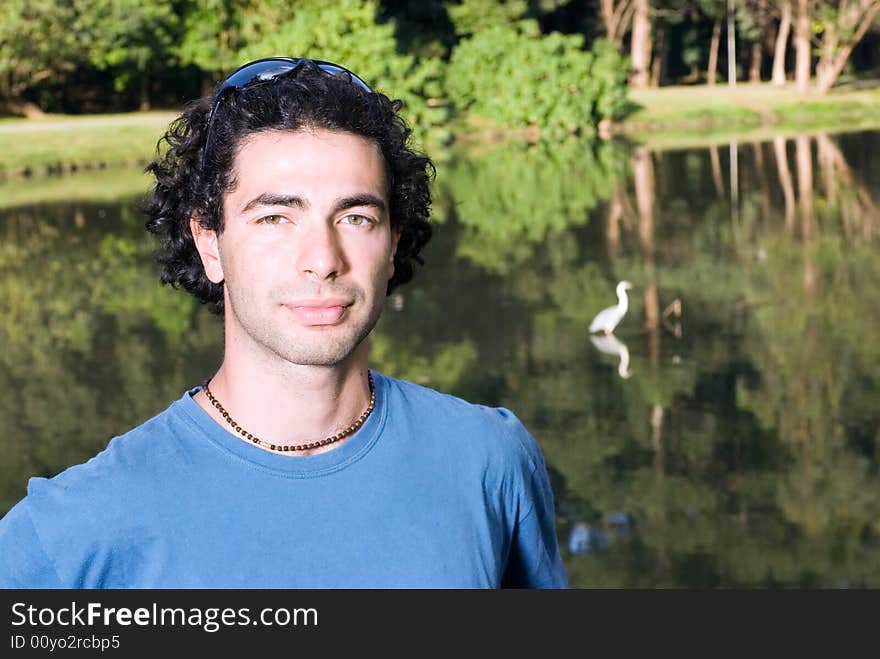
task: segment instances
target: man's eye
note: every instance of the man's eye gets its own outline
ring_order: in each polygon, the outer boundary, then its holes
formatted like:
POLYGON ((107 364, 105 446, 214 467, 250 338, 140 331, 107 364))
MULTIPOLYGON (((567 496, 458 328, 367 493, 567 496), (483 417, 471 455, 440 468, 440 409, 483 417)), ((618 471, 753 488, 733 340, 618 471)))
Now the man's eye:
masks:
POLYGON ((373 221, 366 216, 354 214, 343 216, 342 221, 355 226, 360 226, 369 224, 373 221))
POLYGON ((286 219, 282 216, 278 215, 268 215, 257 220, 258 223, 263 224, 276 225, 281 223, 286 219))

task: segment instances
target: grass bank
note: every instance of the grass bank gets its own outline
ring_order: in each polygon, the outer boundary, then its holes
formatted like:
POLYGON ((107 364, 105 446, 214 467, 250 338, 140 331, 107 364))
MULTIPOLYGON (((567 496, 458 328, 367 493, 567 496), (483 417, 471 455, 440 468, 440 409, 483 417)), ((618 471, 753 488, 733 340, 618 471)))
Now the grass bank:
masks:
POLYGON ((155 153, 157 142, 175 114, 163 112, 144 112, 118 115, 66 116, 49 115, 40 119, 0 119, 0 179, 15 179, 23 177, 130 166, 142 166, 151 160, 155 153))
POLYGON ((732 88, 724 85, 677 86, 630 91, 630 99, 638 108, 624 120, 615 126, 613 132, 653 148, 696 147, 726 142, 733 138, 745 141, 766 139, 773 135, 824 130, 833 132, 876 128, 880 127, 880 80, 855 82, 835 87, 828 95, 800 97, 792 84, 776 87, 768 83, 741 83, 732 88))
MULTIPOLYGON (((613 128, 613 133, 643 144, 653 149, 697 147, 723 143, 736 139, 743 142, 765 140, 774 136, 823 131, 833 132, 880 128, 880 80, 841 84, 825 96, 799 97, 791 84, 781 87, 766 84, 741 83, 732 89, 725 84, 713 86, 683 86, 631 91, 630 98, 637 109, 613 128)), ((40 119, 0 119, 0 182, 13 183, 27 177, 41 178, 49 174, 143 166, 154 157, 157 142, 175 115, 171 112, 148 112, 116 115, 66 116, 49 115, 40 119)))
POLYGON ((139 167, 118 167, 97 171, 81 172, 60 176, 34 177, 23 178, 17 177, 0 180, 0 210, 34 204, 43 204, 81 202, 112 202, 144 195, 153 182, 152 178, 143 173, 139 167))

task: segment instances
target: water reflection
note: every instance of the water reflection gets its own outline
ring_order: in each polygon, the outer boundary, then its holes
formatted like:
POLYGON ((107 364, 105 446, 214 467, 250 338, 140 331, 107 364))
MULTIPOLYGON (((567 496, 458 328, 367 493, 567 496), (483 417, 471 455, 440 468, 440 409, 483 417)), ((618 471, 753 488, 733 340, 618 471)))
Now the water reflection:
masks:
POLYGON ((601 552, 609 550, 612 546, 629 543, 632 538, 632 519, 626 513, 618 511, 608 513, 597 523, 592 524, 582 521, 574 522, 568 532, 568 538, 565 546, 570 555, 581 555, 593 552, 601 552))
MULTIPOLYGON (((435 238, 426 251, 426 269, 392 298, 372 341, 375 367, 473 400, 512 408, 541 443, 558 497, 560 538, 573 585, 609 587, 705 587, 880 586, 880 386, 880 257, 878 253, 878 134, 819 135, 723 148, 654 152, 570 142, 558 148, 508 146, 456 158, 438 170, 435 238), (621 278, 639 285, 616 336, 587 338, 586 327, 621 278), (628 535, 619 542, 608 516, 626 510, 628 535), (614 353, 620 364, 615 375, 592 350, 614 353)), ((94 453, 112 436, 148 418, 207 375, 220 361, 221 325, 185 295, 158 287, 149 242, 136 209, 139 194, 127 193, 117 200, 23 201, 0 210, 0 411, 0 494, 4 508, 22 495, 28 475, 51 474, 94 453)))
POLYGON ((679 298, 675 298, 662 312, 662 316, 664 327, 678 339, 682 338, 682 324, 681 320, 682 312, 682 303, 679 298))
POLYGON ((619 357, 618 372, 619 376, 624 379, 628 379, 632 374, 629 369, 630 357, 628 347, 613 334, 605 335, 591 335, 590 339, 594 346, 603 353, 619 357))

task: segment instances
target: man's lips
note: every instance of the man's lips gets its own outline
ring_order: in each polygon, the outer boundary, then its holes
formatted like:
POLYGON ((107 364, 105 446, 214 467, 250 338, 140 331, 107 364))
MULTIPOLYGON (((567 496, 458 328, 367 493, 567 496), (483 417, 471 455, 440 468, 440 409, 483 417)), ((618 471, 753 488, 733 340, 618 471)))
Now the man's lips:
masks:
POLYGON ((340 298, 326 298, 313 300, 300 300, 287 303, 283 305, 290 310, 293 314, 305 324, 314 325, 321 325, 334 324, 340 320, 353 301, 340 298))

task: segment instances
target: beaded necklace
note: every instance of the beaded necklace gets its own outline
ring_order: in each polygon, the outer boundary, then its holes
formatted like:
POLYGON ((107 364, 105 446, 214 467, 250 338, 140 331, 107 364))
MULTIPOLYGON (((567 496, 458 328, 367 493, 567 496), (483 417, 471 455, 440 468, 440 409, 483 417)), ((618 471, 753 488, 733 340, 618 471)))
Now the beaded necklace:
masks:
POLYGON ((369 403, 366 409, 350 426, 339 432, 324 439, 302 445, 279 445, 268 443, 242 428, 227 412, 210 390, 207 381, 203 384, 205 393, 211 403, 220 413, 226 422, 238 433, 251 442, 270 450, 280 452, 289 452, 310 450, 331 444, 351 435, 361 427, 373 410, 375 403, 375 393, 372 375, 368 370, 368 378, 370 397, 369 403))

